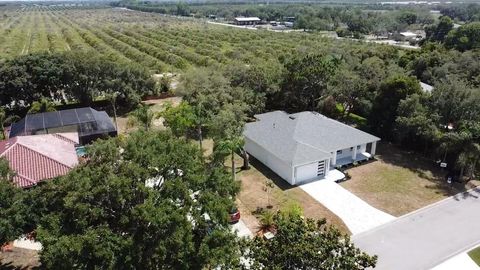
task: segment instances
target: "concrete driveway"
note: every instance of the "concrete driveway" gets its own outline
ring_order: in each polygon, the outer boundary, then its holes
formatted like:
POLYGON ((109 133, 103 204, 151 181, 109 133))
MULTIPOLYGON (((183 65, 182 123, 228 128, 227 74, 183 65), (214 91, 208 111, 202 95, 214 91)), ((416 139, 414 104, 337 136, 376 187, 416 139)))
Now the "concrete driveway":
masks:
POLYGON ((353 235, 366 231, 395 219, 396 218, 373 207, 336 183, 325 179, 326 180, 320 180, 299 186, 307 193, 334 213, 340 218, 341 218, 349 229, 353 235))
POLYGON ((379 257, 376 269, 403 270, 430 269, 452 257, 480 244, 480 187, 467 192, 459 194, 401 217, 389 223, 358 235, 353 236, 352 239, 359 248, 371 254, 375 254, 379 257))

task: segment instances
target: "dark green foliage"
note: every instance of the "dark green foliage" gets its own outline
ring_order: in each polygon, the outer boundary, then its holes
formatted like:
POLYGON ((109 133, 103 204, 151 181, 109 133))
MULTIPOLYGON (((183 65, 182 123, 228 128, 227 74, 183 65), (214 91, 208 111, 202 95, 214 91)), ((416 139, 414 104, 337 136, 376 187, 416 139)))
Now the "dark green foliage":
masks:
POLYGON ((32 218, 33 220, 35 214, 31 212, 35 209, 29 203, 29 192, 24 192, 19 188, 14 186, 12 179, 15 173, 10 170, 8 162, 5 158, 1 157, 0 160, 0 243, 2 244, 17 239, 20 235, 33 231, 32 218))
POLYGON ((273 218, 276 230, 276 236, 268 241, 260 237, 256 237, 251 245, 249 253, 252 258, 252 269, 343 269, 360 270, 375 266, 376 260, 376 256, 372 257, 362 252, 351 244, 349 239, 342 236, 336 229, 326 226, 324 220, 318 221, 302 218, 300 215, 292 214, 277 213, 273 218))
POLYGON ((160 266, 166 269, 197 269, 222 265, 233 268, 239 261, 239 252, 236 238, 226 226, 228 209, 233 205, 232 199, 238 191, 238 185, 230 179, 223 168, 211 168, 203 163, 199 149, 185 140, 173 138, 169 133, 137 132, 124 139, 119 138, 96 142, 86 150, 91 159, 70 173, 39 188, 38 208, 43 214, 38 221, 38 239, 43 245, 41 256, 42 265, 48 268, 154 269, 160 266), (163 178, 164 183, 150 188, 145 186, 146 179, 163 178), (204 216, 207 212, 214 226, 207 230, 208 222, 204 216))
POLYGON ((411 11, 402 11, 398 16, 398 18, 399 22, 404 23, 410 25, 416 23, 417 19, 417 15, 415 12, 411 11))
POLYGON ((463 51, 480 48, 480 22, 474 22, 464 25, 460 26, 460 27, 451 31, 448 35, 445 41, 445 45, 449 48, 454 48, 458 50, 463 51))
POLYGON ((319 103, 326 95, 327 87, 328 83, 335 72, 339 62, 337 58, 316 54, 310 54, 306 55, 301 55, 289 60, 286 64, 284 78, 278 98, 283 109, 290 111, 302 111, 306 110, 315 111, 318 107, 319 103))
POLYGON ((143 95, 152 94, 155 90, 155 84, 146 71, 135 66, 125 66, 94 54, 78 53, 50 54, 45 53, 22 56, 5 62, 0 69, 0 106, 11 105, 18 110, 22 110, 21 100, 27 106, 43 98, 50 99, 52 96, 63 103, 70 102, 78 102, 86 106, 91 105, 92 101, 105 94, 117 92, 119 104, 128 108, 135 107, 143 95))
POLYGON ((380 85, 379 91, 374 101, 371 113, 368 119, 371 129, 384 138, 391 139, 392 137, 392 129, 396 119, 398 106, 401 100, 406 98, 410 95, 415 94, 421 94, 420 86, 418 80, 412 77, 400 76, 392 77, 380 85))
POLYGON ((428 26, 426 28, 426 39, 432 41, 434 41, 443 42, 445 39, 450 30, 453 29, 453 22, 451 18, 447 16, 442 16, 437 24, 428 26))
POLYGON ((448 5, 442 6, 440 10, 442 14, 443 14, 452 18, 456 20, 467 22, 479 21, 480 19, 480 5, 477 3, 468 3, 470 4, 464 3, 455 3, 455 5, 448 5))

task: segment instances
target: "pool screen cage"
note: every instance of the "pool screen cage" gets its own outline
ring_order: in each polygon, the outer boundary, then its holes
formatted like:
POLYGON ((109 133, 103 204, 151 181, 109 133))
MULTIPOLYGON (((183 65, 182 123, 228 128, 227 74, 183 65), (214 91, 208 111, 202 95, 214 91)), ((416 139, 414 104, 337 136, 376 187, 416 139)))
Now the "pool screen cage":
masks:
POLYGON ((33 114, 29 114, 24 118, 19 121, 12 124, 9 136, 10 138, 18 136, 57 133, 74 132, 78 132, 79 136, 79 140, 81 144, 86 144, 100 137, 115 136, 117 135, 117 131, 113 123, 108 115, 105 111, 97 111, 89 107, 81 108, 33 114))

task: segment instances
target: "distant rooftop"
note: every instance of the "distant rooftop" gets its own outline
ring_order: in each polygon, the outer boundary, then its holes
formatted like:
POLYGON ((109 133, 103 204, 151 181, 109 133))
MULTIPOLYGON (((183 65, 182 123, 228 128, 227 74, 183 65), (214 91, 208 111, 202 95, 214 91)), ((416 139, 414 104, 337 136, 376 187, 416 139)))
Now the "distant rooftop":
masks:
POLYGON ((261 21, 261 19, 257 17, 236 17, 235 20, 238 21, 261 21))
POLYGON ((407 32, 403 32, 399 33, 403 36, 408 37, 416 37, 418 34, 408 31, 407 32))

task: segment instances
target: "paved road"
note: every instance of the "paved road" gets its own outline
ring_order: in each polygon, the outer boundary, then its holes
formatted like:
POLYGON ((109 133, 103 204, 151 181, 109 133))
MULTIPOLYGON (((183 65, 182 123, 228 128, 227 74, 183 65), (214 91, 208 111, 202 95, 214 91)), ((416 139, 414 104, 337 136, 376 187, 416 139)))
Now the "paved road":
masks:
POLYGON ((312 197, 325 206, 339 217, 342 219, 353 235, 369 230, 373 228, 391 221, 395 219, 395 217, 379 210, 373 207, 335 182, 327 179, 324 179, 299 186, 312 197))
POLYGON ((457 195, 399 218, 393 221, 363 233, 353 236, 352 239, 357 246, 371 254, 377 254, 379 258, 376 269, 401 270, 429 269, 458 254, 470 248, 480 244, 480 187, 468 192, 457 195))

